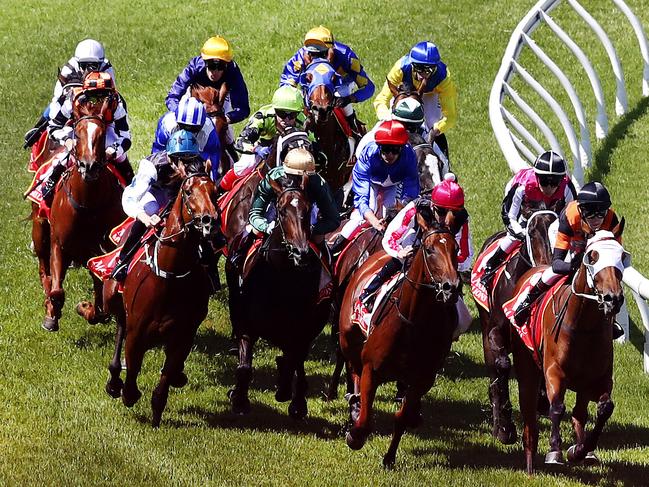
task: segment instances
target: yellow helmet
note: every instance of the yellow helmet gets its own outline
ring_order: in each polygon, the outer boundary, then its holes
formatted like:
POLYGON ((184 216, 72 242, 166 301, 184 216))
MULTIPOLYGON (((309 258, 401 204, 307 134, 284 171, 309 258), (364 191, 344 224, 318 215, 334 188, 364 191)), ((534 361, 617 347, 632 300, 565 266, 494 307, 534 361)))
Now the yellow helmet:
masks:
POLYGON ((309 51, 309 48, 323 50, 333 47, 334 39, 331 31, 324 26, 320 25, 311 29, 305 34, 304 45, 309 51))
POLYGON ((226 39, 220 36, 215 36, 208 39, 204 44, 201 50, 201 56, 203 60, 216 59, 222 60, 227 62, 231 62, 233 58, 233 51, 231 46, 226 39))
POLYGON ((293 175, 315 174, 315 163, 313 155, 309 151, 304 148, 295 148, 288 152, 283 162, 283 165, 285 173, 293 175))

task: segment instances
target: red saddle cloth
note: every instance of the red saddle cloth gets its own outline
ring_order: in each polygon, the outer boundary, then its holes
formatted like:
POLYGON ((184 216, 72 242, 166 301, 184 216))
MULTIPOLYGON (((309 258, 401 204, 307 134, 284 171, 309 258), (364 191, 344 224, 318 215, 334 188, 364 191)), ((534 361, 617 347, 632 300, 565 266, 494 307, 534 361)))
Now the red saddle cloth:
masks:
POLYGON ((544 336, 543 329, 543 319, 544 311, 549 304, 553 297, 564 284, 569 276, 564 276, 536 301, 531 307, 529 318, 522 326, 518 326, 514 318, 514 315, 519 303, 523 300, 535 283, 539 280, 546 267, 544 267, 529 276, 528 276, 516 295, 504 304, 502 308, 505 314, 525 345, 531 352, 536 363, 540 368, 542 365, 542 360, 543 340, 544 336))
MULTIPOLYGON (((353 304, 351 322, 359 327, 366 338, 370 334, 373 315, 384 307, 384 301, 388 299, 396 285, 404 278, 403 272, 398 272, 384 283, 377 293, 372 311, 369 313, 359 299, 355 299, 353 304)), ((365 282, 364 289, 371 282, 380 268, 365 282)))
POLYGON ((491 280, 492 285, 490 290, 486 289, 481 280, 485 273, 484 268, 486 263, 496 250, 500 243, 501 239, 497 239, 489 245, 477 258, 474 264, 471 276, 471 291, 476 303, 483 307, 486 311, 490 311, 490 299, 489 292, 493 293, 493 284, 496 283, 504 271, 507 263, 520 249, 521 242, 519 242, 516 248, 509 255, 505 261, 496 271, 491 280))
POLYGON ((39 168, 38 161, 42 156, 47 147, 47 141, 48 135, 47 130, 44 130, 35 144, 31 147, 30 158, 28 165, 28 171, 34 173, 32 172, 37 172, 39 168))
POLYGON ((337 258, 336 258, 333 271, 334 271, 334 275, 338 275, 339 271, 339 263, 344 261, 343 257, 351 247, 355 240, 360 237, 360 235, 372 228, 370 224, 366 221, 363 221, 354 232, 350 237, 348 242, 340 253, 339 253, 337 258))
POLYGON ((243 185, 256 174, 263 178, 263 177, 258 168, 247 175, 236 181, 231 190, 220 196, 217 203, 221 213, 221 230, 224 235, 226 231, 226 226, 232 201, 234 196, 243 185))

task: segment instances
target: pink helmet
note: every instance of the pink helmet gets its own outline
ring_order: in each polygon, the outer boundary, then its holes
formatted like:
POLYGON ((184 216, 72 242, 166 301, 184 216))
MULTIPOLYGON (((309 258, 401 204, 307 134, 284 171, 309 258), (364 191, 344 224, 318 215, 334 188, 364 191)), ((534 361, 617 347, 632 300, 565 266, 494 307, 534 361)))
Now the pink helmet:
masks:
POLYGON ((465 200, 464 192, 460 185, 455 181, 455 177, 451 172, 444 176, 444 180, 435 186, 432 192, 432 200, 434 205, 453 210, 459 210, 463 208, 465 200))
POLYGON ((381 123, 375 134, 375 140, 378 145, 394 145, 401 146, 406 144, 409 139, 408 133, 405 127, 401 122, 394 120, 389 120, 381 123))

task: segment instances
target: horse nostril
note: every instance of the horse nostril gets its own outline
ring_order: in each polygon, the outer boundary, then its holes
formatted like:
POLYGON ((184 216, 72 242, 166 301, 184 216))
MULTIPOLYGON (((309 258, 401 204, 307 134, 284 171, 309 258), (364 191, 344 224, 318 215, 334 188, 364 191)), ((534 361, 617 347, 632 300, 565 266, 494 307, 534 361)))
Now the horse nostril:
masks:
POLYGON ((448 282, 444 282, 442 286, 442 289, 445 291, 450 291, 452 288, 451 284, 448 282))
POLYGON ((614 296, 610 294, 606 294, 603 299, 604 299, 605 302, 613 302, 614 298, 614 296))
POLYGON ((208 215, 204 215, 201 219, 201 223, 204 225, 209 225, 212 221, 212 217, 208 215))

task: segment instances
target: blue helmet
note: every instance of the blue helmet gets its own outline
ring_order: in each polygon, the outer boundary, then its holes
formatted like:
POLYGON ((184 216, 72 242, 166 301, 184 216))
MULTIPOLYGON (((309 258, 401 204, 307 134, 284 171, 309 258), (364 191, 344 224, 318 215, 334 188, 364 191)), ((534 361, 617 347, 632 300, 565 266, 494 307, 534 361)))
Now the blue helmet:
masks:
POLYGON ((433 42, 423 41, 414 46, 409 53, 410 63, 422 64, 437 65, 441 60, 441 58, 437 47, 433 42))
POLYGON ((178 105, 176 112, 176 119, 177 123, 193 126, 202 127, 205 123, 207 114, 203 103, 193 97, 186 98, 183 98, 178 105))
POLYGON ((180 130, 173 132, 166 144, 166 151, 169 156, 181 156, 183 155, 196 156, 200 155, 199 145, 195 134, 185 130, 180 130))

